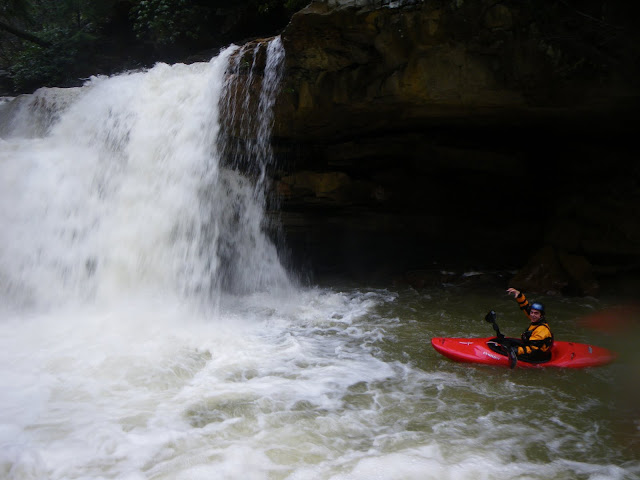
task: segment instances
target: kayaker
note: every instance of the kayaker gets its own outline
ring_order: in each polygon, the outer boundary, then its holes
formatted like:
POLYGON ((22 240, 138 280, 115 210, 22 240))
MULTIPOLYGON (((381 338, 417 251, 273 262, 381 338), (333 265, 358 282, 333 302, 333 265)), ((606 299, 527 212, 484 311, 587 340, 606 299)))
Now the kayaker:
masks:
POLYGON ((512 294, 515 298, 520 308, 527 316, 531 322, 527 330, 522 334, 521 340, 516 343, 517 349, 516 353, 519 360, 533 362, 541 362, 551 360, 551 348, 553 344, 553 335, 547 322, 545 316, 545 308, 541 303, 535 302, 530 304, 523 293, 514 288, 508 288, 507 293, 512 294))

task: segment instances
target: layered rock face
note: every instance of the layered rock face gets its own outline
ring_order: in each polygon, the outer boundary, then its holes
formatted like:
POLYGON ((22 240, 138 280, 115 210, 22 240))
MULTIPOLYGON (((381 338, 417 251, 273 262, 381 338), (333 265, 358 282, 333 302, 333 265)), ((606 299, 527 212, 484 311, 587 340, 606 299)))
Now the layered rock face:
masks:
POLYGON ((279 199, 278 214, 295 264, 316 274, 355 275, 366 279, 399 277, 431 279, 430 272, 475 270, 504 272, 504 282, 531 292, 595 295, 608 275, 640 270, 640 170, 634 136, 637 129, 638 53, 629 47, 623 7, 598 18, 589 12, 567 5, 542 5, 526 2, 403 1, 314 2, 295 15, 281 36, 287 54, 285 79, 275 108, 274 145, 278 158, 273 185, 279 199))

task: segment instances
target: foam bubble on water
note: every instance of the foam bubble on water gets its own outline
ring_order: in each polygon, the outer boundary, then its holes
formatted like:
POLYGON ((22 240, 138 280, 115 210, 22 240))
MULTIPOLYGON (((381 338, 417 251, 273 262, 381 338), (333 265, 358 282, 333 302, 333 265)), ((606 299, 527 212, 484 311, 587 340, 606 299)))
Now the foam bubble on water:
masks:
POLYGON ((6 444, 0 443, 0 472, 5 480, 40 480, 46 478, 46 465, 37 450, 31 449, 27 446, 19 444, 6 444))
MULTIPOLYGON (((328 315, 335 311, 336 297, 326 294, 330 301, 322 307, 322 300, 312 302, 317 316, 310 315, 304 303, 299 309, 310 316, 296 323, 296 308, 292 305, 266 315, 250 306, 239 314, 229 309, 212 318, 171 302, 128 302, 106 311, 101 307, 76 308, 5 321, 2 344, 3 388, 14 395, 3 396, 4 410, 15 408, 14 425, 2 440, 17 449, 13 435, 20 430, 32 452, 39 454, 50 470, 65 475, 98 475, 102 472, 118 472, 127 465, 140 469, 149 462, 163 464, 169 471, 187 460, 198 463, 194 451, 209 443, 227 453, 237 441, 261 453, 265 448, 264 441, 282 443, 276 456, 285 455, 305 418, 327 411, 326 436, 340 426, 335 413, 342 408, 344 392, 353 384, 381 381, 395 373, 387 364, 359 352, 357 344, 346 346, 342 335, 328 340, 310 337, 306 326, 318 323, 329 332, 333 324, 328 315), (263 438, 262 429, 270 432, 270 439, 263 438)), ((350 303, 363 301, 356 295, 336 302, 347 310, 350 303)), ((358 418, 344 421, 345 425, 359 426, 358 418)), ((225 452, 219 462, 227 464, 225 452)))

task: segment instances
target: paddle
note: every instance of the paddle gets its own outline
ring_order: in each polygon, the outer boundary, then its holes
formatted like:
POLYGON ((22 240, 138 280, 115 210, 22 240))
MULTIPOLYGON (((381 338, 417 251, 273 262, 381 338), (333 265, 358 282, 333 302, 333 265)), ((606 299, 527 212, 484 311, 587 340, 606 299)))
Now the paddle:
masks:
POLYGON ((517 360, 517 355, 516 348, 507 341, 505 337, 500 331, 496 321, 497 316, 495 311, 491 310, 485 317, 485 321, 492 324, 493 328, 496 333, 499 344, 504 347, 507 352, 510 364, 510 368, 512 369, 516 366, 517 360))
POLYGON ((503 334, 501 333, 497 324, 496 321, 497 316, 495 311, 491 310, 485 317, 485 321, 492 324, 493 328, 496 333, 499 340, 503 340, 505 338, 503 334))

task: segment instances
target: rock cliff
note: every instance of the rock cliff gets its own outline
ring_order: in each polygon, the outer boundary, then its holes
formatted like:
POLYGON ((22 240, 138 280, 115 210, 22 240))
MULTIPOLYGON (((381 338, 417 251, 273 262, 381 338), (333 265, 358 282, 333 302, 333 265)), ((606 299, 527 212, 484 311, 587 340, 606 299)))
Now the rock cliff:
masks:
POLYGON ((511 272, 503 281, 528 291, 584 295, 597 295, 600 283, 611 275, 640 270, 640 170, 634 136, 638 126, 638 52, 628 42, 635 33, 627 25, 630 6, 611 9, 612 3, 584 2, 572 7, 568 2, 422 1, 314 2, 294 16, 281 36, 286 52, 286 72, 276 108, 273 142, 278 158, 273 185, 279 199, 278 212, 294 262, 318 274, 350 274, 373 278, 394 275, 416 279, 415 272, 476 269, 511 272))

